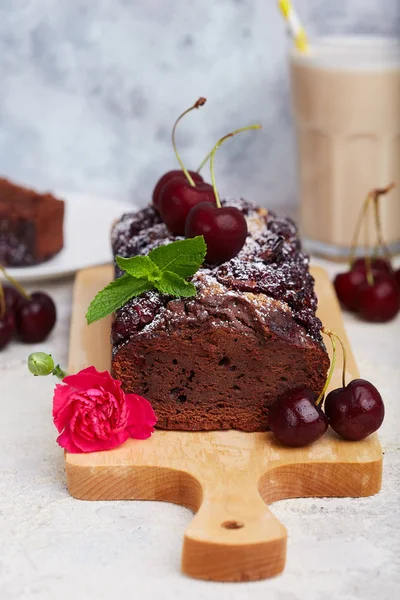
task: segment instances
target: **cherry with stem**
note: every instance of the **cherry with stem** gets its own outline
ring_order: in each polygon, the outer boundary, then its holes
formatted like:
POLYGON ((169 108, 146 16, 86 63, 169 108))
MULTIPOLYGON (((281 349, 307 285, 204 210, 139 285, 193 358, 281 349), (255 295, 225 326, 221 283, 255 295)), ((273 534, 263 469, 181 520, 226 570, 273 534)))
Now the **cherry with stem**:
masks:
MULTIPOLYGON (((384 416, 384 405, 380 393, 370 382, 361 378, 353 380, 346 385, 346 350, 340 337, 329 329, 323 328, 323 332, 331 338, 334 357, 336 353, 335 339, 341 343, 343 359, 342 368, 342 387, 332 390, 326 397, 324 406, 326 415, 333 430, 345 440, 356 441, 363 439, 377 430, 383 422, 384 416)), ((325 387, 326 392, 329 383, 325 387)))
POLYGON ((367 196, 364 202, 356 225, 349 259, 350 265, 350 271, 343 273, 339 273, 334 280, 334 284, 337 295, 342 304, 349 310, 359 312, 360 316, 369 321, 384 322, 393 318, 400 309, 400 299, 390 260, 390 255, 383 238, 379 207, 379 201, 381 196, 388 193, 394 187, 393 183, 386 187, 372 190, 367 196), (365 229, 366 239, 365 243, 366 251, 365 258, 354 259, 361 227, 367 215, 372 203, 373 207, 377 239, 372 256, 369 248, 368 221, 365 229), (377 253, 379 248, 386 258, 380 258, 377 253))
POLYGON ((161 193, 166 184, 170 181, 177 178, 187 179, 192 187, 198 183, 203 182, 203 177, 197 172, 187 170, 184 165, 177 150, 175 135, 177 126, 181 119, 190 112, 203 106, 206 102, 206 98, 201 97, 189 108, 182 113, 175 122, 172 131, 172 143, 177 160, 181 167, 181 170, 176 169, 167 172, 159 179, 154 189, 152 198, 153 204, 157 210, 159 206, 161 193))
POLYGON ((21 284, 8 274, 4 267, 0 265, 0 270, 4 276, 11 284, 14 291, 11 297, 12 304, 9 312, 13 314, 15 318, 15 328, 20 340, 26 343, 38 343, 44 340, 49 334, 55 325, 56 319, 56 308, 54 302, 48 294, 38 291, 29 295, 21 284))
POLYGON ((243 247, 248 233, 246 220, 243 214, 237 208, 226 206, 222 207, 216 183, 214 166, 215 154, 220 145, 235 135, 246 131, 260 129, 262 125, 258 124, 238 129, 224 136, 219 140, 210 153, 210 169, 214 202, 203 202, 195 205, 188 214, 185 227, 185 237, 195 237, 203 234, 207 247, 206 262, 214 264, 222 263, 235 257, 243 247))

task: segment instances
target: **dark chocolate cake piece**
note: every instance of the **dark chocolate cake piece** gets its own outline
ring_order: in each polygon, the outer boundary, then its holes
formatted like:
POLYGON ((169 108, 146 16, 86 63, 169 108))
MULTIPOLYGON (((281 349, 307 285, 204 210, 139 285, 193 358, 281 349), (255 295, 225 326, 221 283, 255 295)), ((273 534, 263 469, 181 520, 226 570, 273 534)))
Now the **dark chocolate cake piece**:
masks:
MULTIPOLYGON (((121 380, 125 391, 141 394, 150 400, 158 418, 157 427, 178 430, 208 430, 237 429, 250 432, 267 430, 268 426, 268 408, 281 393, 298 386, 307 385, 318 395, 325 381, 329 360, 321 335, 321 323, 316 316, 317 299, 314 290, 314 281, 309 272, 309 258, 302 253, 295 224, 288 218, 280 218, 243 200, 231 200, 222 204, 239 207, 247 219, 249 234, 245 245, 237 257, 221 265, 202 267, 192 279, 198 291, 196 298, 176 299, 151 291, 131 300, 115 314, 112 330, 112 370, 115 377, 121 380)), ((178 239, 171 236, 153 208, 148 207, 136 213, 124 215, 112 228, 113 254, 126 257, 148 253, 151 249, 178 239)))
POLYGON ((60 251, 63 247, 64 201, 57 199, 50 194, 40 194, 32 190, 18 186, 5 179, 0 178, 0 265, 14 267, 34 265, 46 261, 60 251))

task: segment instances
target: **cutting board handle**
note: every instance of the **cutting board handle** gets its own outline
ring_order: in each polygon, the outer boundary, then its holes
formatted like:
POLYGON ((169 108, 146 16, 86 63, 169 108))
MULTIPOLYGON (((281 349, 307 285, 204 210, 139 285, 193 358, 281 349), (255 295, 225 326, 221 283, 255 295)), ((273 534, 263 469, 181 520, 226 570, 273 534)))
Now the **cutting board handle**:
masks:
POLYGON ((277 574, 284 570, 287 534, 285 527, 276 519, 262 499, 257 488, 257 482, 239 480, 233 481, 231 477, 228 482, 221 480, 216 486, 215 481, 203 487, 203 500, 201 506, 186 532, 183 546, 182 567, 183 572, 192 577, 217 581, 245 581, 266 578, 277 574))

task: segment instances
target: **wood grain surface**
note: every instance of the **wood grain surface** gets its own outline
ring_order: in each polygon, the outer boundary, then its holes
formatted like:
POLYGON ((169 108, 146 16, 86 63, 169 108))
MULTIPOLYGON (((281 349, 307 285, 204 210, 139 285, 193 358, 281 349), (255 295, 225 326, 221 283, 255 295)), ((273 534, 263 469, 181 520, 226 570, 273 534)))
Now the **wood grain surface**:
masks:
MULTIPOLYGON (((195 432, 156 431, 151 439, 144 441, 130 440, 115 450, 86 454, 65 454, 65 461, 69 493, 74 497, 87 500, 162 500, 186 506, 196 513, 184 536, 182 559, 182 571, 195 578, 218 581, 248 581, 274 576, 283 570, 285 562, 287 531, 268 508, 268 504, 281 499, 312 496, 367 496, 377 493, 381 487, 382 465, 382 450, 376 434, 360 442, 345 442, 330 431, 318 442, 309 447, 297 449, 286 448, 275 442, 270 433, 247 433, 235 431, 195 432)), ((91 364, 100 370, 109 369, 111 353, 109 337, 111 319, 107 318, 87 327, 84 318, 88 305, 96 292, 109 282, 112 276, 111 265, 83 270, 76 276, 70 339, 69 373, 75 372, 91 364)), ((345 343, 348 354, 348 378, 358 377, 358 372, 343 326, 341 314, 332 285, 323 269, 313 268, 320 305, 319 315, 324 324, 338 333, 345 343)), ((340 354, 330 388, 339 387, 341 380, 341 359, 340 354)))

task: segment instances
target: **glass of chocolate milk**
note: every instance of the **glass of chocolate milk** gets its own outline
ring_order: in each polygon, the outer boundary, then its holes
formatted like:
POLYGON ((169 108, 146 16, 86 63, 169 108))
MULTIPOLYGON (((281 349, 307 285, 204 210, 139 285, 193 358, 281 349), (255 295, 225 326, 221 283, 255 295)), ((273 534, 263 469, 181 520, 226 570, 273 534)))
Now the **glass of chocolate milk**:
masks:
MULTIPOLYGON (((394 182, 398 185, 388 196, 381 199, 382 228, 385 240, 393 253, 400 252, 400 41, 391 38, 361 37, 318 38, 310 47, 309 53, 303 54, 293 50, 290 59, 290 69, 293 109, 298 142, 300 197, 300 225, 305 247, 311 253, 337 260, 348 258, 356 222, 362 203, 370 190, 394 182)), ((374 231, 371 222, 368 230, 374 231)), ((361 241, 366 236, 362 230, 361 241)), ((372 244, 376 240, 371 236, 372 244)))

